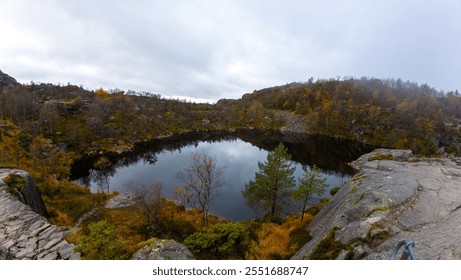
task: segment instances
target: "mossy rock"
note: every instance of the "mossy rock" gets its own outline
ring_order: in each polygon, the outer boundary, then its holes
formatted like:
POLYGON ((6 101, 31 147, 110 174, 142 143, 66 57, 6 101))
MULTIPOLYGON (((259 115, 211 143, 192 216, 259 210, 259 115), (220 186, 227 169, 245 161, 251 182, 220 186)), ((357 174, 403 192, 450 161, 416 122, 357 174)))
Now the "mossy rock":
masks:
POLYGON ((6 183, 8 187, 13 188, 19 189, 25 186, 26 182, 26 179, 22 176, 15 174, 10 174, 4 178, 3 181, 6 183))
POLYGON ((356 205, 364 198, 365 194, 366 193, 362 193, 359 197, 354 203, 354 205, 356 205))
POLYGON ((374 161, 375 160, 393 160, 393 155, 391 154, 379 154, 374 156, 370 159, 374 161))
POLYGON ((15 174, 11 174, 2 179, 7 184, 7 186, 6 190, 11 194, 17 198, 21 200, 22 196, 20 192, 20 189, 26 185, 26 179, 22 176, 15 174))
POLYGON ((337 258, 339 254, 343 251, 348 251, 351 247, 340 242, 335 239, 335 233, 342 229, 339 227, 333 227, 323 240, 319 242, 311 254, 309 259, 316 260, 333 260, 337 258))

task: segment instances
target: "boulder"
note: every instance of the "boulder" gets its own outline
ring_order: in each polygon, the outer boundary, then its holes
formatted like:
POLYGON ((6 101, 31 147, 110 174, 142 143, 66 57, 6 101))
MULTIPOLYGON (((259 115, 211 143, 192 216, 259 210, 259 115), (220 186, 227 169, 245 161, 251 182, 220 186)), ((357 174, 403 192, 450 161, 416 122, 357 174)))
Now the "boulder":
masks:
POLYGON ((358 173, 350 179, 315 217, 309 227, 312 239, 294 255, 292 259, 309 259, 313 256, 318 256, 322 245, 324 249, 326 241, 334 244, 337 252, 329 256, 333 258, 372 259, 388 259, 400 240, 411 240, 415 242, 415 251, 417 259, 461 259, 461 178, 461 168, 455 160, 446 158, 439 159, 419 158, 412 155, 411 151, 380 149, 361 157, 352 164, 358 173))
POLYGON ((195 258, 186 246, 177 242, 173 240, 150 239, 150 240, 146 242, 150 244, 145 246, 134 254, 131 259, 134 260, 194 260, 195 258))
POLYGON ((139 202, 140 198, 138 195, 131 193, 121 193, 108 200, 105 207, 109 209, 120 208, 128 207, 136 205, 139 202))

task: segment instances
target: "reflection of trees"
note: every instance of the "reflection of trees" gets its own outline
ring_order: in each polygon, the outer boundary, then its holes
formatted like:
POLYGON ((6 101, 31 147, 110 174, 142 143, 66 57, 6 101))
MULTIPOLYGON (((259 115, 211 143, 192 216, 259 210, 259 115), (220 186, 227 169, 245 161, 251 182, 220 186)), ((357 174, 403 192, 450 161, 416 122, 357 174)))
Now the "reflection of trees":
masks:
POLYGON ((311 166, 315 165, 320 168, 322 173, 338 176, 342 174, 353 174, 353 170, 347 163, 356 159, 363 154, 370 151, 374 148, 359 142, 316 135, 300 134, 289 134, 283 135, 277 132, 267 132, 265 133, 257 132, 238 135, 239 138, 260 148, 271 151, 281 142, 288 148, 288 152, 292 155, 292 160, 298 162, 303 165, 311 166))
POLYGON ((297 134, 283 135, 276 131, 246 130, 238 130, 234 132, 199 133, 188 133, 136 144, 133 151, 121 154, 109 154, 104 157, 110 162, 110 166, 103 166, 95 168, 100 157, 85 158, 75 163, 73 169, 74 179, 91 176, 92 180, 98 182, 98 189, 109 190, 109 177, 113 175, 115 168, 128 166, 141 161, 145 164, 154 165, 158 159, 158 154, 165 152, 174 152, 188 146, 197 146, 199 142, 216 143, 227 141, 232 142, 240 139, 264 150, 271 151, 281 142, 286 146, 293 160, 303 165, 311 166, 315 165, 320 168, 322 173, 340 177, 344 174, 352 175, 353 171, 347 163, 356 159, 361 155, 372 150, 372 147, 358 142, 315 135, 297 134))
POLYGON ((90 176, 91 180, 97 183, 98 189, 97 187, 98 192, 105 192, 109 193, 110 191, 110 178, 109 178, 111 175, 103 171, 97 170, 90 170, 90 176))
POLYGON ((98 187, 98 192, 105 192, 110 193, 110 179, 109 177, 113 176, 115 173, 115 169, 113 168, 111 163, 108 158, 104 157, 100 157, 93 165, 94 169, 90 170, 90 178, 97 183, 98 187))
POLYGON ((147 164, 154 165, 157 161, 158 160, 157 155, 155 152, 147 152, 142 159, 144 164, 147 164))

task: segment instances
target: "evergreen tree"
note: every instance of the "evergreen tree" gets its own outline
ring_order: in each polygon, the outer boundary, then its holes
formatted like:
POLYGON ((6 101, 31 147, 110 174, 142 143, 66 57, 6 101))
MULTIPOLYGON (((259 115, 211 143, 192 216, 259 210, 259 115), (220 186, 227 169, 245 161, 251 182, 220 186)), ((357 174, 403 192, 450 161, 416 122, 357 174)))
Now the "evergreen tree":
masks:
POLYGON ((255 180, 248 183, 242 193, 245 199, 245 203, 254 209, 257 214, 264 213, 264 217, 273 222, 280 220, 280 215, 283 207, 290 198, 291 193, 295 186, 294 173, 295 169, 292 165, 291 158, 284 145, 280 143, 273 152, 269 153, 265 163, 258 162, 259 171, 255 173, 255 180))
POLYGON ((314 193, 318 195, 322 195, 325 191, 325 188, 329 185, 325 184, 326 178, 320 178, 320 170, 314 165, 309 172, 307 169, 303 178, 299 179, 299 186, 293 193, 293 197, 298 200, 303 201, 303 207, 302 211, 301 222, 303 221, 304 214, 307 204, 308 200, 311 198, 311 194, 314 193))

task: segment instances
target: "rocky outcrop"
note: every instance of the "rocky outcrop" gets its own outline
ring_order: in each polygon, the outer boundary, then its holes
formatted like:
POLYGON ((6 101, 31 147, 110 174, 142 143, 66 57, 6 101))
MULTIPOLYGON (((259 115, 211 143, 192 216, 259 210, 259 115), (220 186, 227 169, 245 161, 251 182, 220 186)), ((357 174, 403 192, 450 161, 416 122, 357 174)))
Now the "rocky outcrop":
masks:
MULTIPOLYGON (((7 191, 7 184, 2 180, 11 174, 23 176, 25 180, 29 194, 39 193, 31 189, 35 187, 31 175, 21 170, 7 169, 0 169, 0 257, 4 255, 6 259, 75 259, 79 259, 79 253, 74 253, 74 245, 68 243, 64 238, 64 229, 48 223, 46 219, 31 208, 31 206, 24 204, 28 200, 21 201, 14 195, 7 191)), ((37 202, 36 198, 31 201, 37 202)))
POLYGON ((11 255, 7 249, 1 245, 0 246, 0 260, 12 260, 12 256, 11 255))
POLYGON ((12 87, 18 85, 18 82, 12 77, 4 73, 0 70, 0 88, 5 87, 12 87))
POLYGON ((14 194, 20 201, 27 205, 35 212, 42 216, 47 217, 47 212, 46 207, 40 193, 39 192, 31 175, 24 171, 20 170, 0 169, 0 178, 4 178, 10 175, 14 175, 19 176, 23 179, 24 183, 19 187, 13 188, 14 194))
POLYGON ((280 128, 280 132, 283 134, 287 134, 300 133, 304 134, 309 132, 307 129, 306 122, 307 124, 307 118, 304 116, 295 115, 295 114, 290 112, 284 111, 275 111, 273 112, 277 119, 283 123, 285 124, 280 128))
POLYGON ((131 260, 194 260, 195 258, 186 246, 177 242, 173 240, 168 240, 152 239, 147 241, 148 245, 139 250, 132 256, 131 260))
POLYGON ((113 197, 107 201, 105 208, 111 209, 128 207, 136 205, 139 201, 140 197, 135 194, 129 193, 121 193, 116 196, 113 197))
POLYGON ((380 149, 361 157, 352 164, 359 171, 332 198, 325 208, 318 213, 308 228, 313 239, 296 253, 293 259, 327 258, 348 259, 388 259, 398 242, 402 240, 412 240, 415 244, 415 251, 417 259, 461 259, 461 167, 454 159, 430 159, 413 157, 410 151, 380 149))

